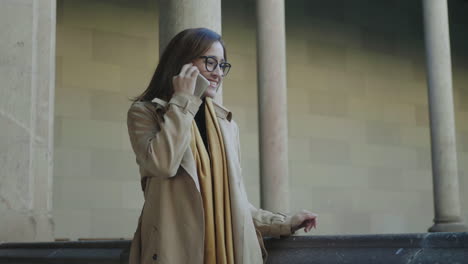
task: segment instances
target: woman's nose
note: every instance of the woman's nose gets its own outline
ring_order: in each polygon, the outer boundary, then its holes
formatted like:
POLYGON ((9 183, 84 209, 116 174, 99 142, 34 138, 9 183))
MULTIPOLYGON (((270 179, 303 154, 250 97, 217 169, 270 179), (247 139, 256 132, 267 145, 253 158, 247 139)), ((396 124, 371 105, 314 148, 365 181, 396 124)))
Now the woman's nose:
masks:
POLYGON ((212 73, 213 75, 214 73, 214 75, 219 77, 223 77, 223 73, 220 66, 218 64, 216 68, 212 73))

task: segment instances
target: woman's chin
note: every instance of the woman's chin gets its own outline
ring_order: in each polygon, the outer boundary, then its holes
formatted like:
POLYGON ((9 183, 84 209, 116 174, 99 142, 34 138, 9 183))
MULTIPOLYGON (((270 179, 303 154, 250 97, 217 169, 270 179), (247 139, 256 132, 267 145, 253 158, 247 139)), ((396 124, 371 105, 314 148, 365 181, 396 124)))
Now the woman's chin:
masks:
POLYGON ((210 88, 209 86, 205 92, 204 97, 208 97, 214 99, 214 98, 216 95, 216 88, 210 86, 210 88))

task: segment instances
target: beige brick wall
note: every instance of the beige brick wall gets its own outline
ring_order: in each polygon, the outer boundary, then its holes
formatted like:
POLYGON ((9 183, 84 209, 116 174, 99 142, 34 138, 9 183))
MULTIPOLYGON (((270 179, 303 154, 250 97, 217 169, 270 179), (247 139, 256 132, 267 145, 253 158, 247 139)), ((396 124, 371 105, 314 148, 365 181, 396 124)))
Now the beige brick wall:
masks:
MULTIPOLYGON (((426 86, 424 68, 424 50, 418 6, 414 4, 404 5, 405 12, 396 12, 391 4, 365 4, 365 9, 356 8, 345 1, 334 1, 330 4, 312 1, 296 1, 286 3, 290 178, 292 211, 305 207, 320 214, 319 228, 314 234, 426 232, 433 219, 431 170, 426 86), (383 10, 394 10, 390 16, 379 15, 383 10)), ((81 237, 132 237, 142 203, 137 169, 126 131, 125 118, 129 104, 128 97, 137 95, 147 85, 157 63, 157 7, 149 1, 135 3, 128 1, 77 1, 63 0, 58 2, 57 48, 56 142, 56 154, 54 186, 54 217, 56 225, 56 237, 76 238, 81 237)), ((250 1, 223 1, 223 34, 233 68, 224 85, 224 104, 233 111, 241 133, 242 162, 246 186, 251 202, 259 206, 258 132, 254 3, 250 1)), ((463 201, 468 199, 468 108, 468 83, 466 58, 462 48, 467 39, 456 31, 453 35, 454 79, 460 176, 463 201)), ((463 202, 463 215, 468 220, 468 204, 463 202)))
POLYGON ((157 27, 157 10, 154 1, 122 2, 80 1, 58 1, 57 47, 56 127, 56 153, 54 187, 54 203, 55 237, 60 238, 100 237, 116 238, 123 237, 130 238, 134 231, 141 206, 143 201, 135 158, 129 143, 126 125, 126 113, 130 103, 129 98, 135 96, 145 88, 154 69, 158 54, 157 27))
MULTIPOLYGON (((433 219, 430 150, 430 136, 424 62, 424 46, 419 5, 390 2, 366 3, 362 10, 354 9, 365 4, 361 1, 332 1, 328 3, 313 1, 303 1, 289 10, 295 17, 287 20, 288 45, 288 73, 290 164, 293 209, 312 208, 323 216, 318 233, 376 233, 399 232, 425 232, 433 219)), ((455 32, 452 37, 454 64, 454 83, 456 107, 460 177, 462 194, 463 216, 467 220, 468 204, 463 203, 467 198, 466 169, 466 104, 467 100, 466 55, 461 47, 467 43, 467 37, 455 32)), ((453 18, 463 15, 452 11, 453 18)), ((457 21, 466 25, 466 20, 457 21)))

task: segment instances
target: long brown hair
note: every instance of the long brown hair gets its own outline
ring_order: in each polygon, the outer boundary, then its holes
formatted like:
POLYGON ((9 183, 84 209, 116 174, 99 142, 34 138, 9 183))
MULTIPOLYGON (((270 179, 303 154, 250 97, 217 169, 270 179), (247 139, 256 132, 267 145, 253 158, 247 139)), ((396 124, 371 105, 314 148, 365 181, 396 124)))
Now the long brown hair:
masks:
POLYGON ((204 28, 192 28, 181 31, 173 38, 163 52, 154 74, 146 90, 140 95, 133 99, 135 101, 149 101, 155 98, 159 98, 168 102, 174 93, 172 82, 172 77, 178 75, 183 65, 184 65, 201 56, 211 47, 214 42, 218 41, 222 44, 224 53, 224 58, 227 59, 225 47, 220 35, 210 29, 204 28))

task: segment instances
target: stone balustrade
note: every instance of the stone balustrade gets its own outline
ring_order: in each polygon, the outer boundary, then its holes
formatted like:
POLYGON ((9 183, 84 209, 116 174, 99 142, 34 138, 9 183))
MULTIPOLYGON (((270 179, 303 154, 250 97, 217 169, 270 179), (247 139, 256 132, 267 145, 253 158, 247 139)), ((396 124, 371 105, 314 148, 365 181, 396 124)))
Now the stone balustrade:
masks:
MULTIPOLYGON (((404 234, 366 235, 320 236, 295 236, 282 239, 276 239, 268 238, 264 240, 269 253, 268 263, 274 264, 279 263, 358 263, 363 264, 374 263, 385 264, 414 263, 467 263, 468 257, 468 232, 459 233, 438 233, 404 234)), ((40 263, 107 264, 128 263, 128 257, 130 241, 126 240, 116 241, 87 241, 65 242, 27 243, 6 243, 0 244, 0 264, 30 263, 31 264, 40 263)))

